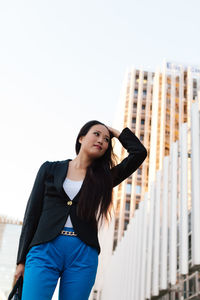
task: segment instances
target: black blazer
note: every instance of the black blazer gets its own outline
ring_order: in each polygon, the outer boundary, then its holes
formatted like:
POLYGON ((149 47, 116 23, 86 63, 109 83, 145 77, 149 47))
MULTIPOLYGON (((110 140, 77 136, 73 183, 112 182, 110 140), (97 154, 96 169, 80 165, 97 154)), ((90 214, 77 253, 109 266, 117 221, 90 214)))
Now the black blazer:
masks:
MULTIPOLYGON (((84 221, 77 217, 76 211, 76 207, 81 190, 78 193, 73 200, 73 205, 63 189, 63 182, 67 174, 68 166, 70 159, 67 160, 51 162, 47 161, 42 164, 38 172, 28 201, 24 217, 22 229, 19 244, 17 260, 17 264, 25 262, 28 251, 32 246, 50 241, 58 236, 63 228, 67 219, 68 215, 70 215, 74 229, 80 239, 89 245, 96 248, 99 254, 100 252, 100 248, 97 229, 88 222, 84 221)), ((113 186, 117 185, 132 174, 141 164, 147 156, 147 150, 140 141, 130 129, 124 128, 118 139, 129 154, 122 162, 111 169, 111 171, 113 178, 113 186)))

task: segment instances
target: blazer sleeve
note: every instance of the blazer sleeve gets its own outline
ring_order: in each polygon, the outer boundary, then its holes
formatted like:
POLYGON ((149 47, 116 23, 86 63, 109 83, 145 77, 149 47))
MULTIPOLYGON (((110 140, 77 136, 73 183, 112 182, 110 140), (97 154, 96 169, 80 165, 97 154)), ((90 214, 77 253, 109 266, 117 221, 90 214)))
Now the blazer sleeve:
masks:
POLYGON ((45 189, 44 182, 46 175, 47 167, 49 163, 50 162, 46 161, 40 167, 36 176, 34 184, 30 195, 27 204, 24 216, 22 228, 19 243, 17 258, 17 264, 21 263, 25 263, 26 257, 27 251, 28 253, 28 248, 36 230, 40 216, 42 208, 43 203, 44 189, 45 189))
POLYGON ((114 187, 119 184, 128 177, 135 171, 137 170, 139 166, 140 166, 147 156, 147 151, 143 144, 140 141, 136 136, 130 129, 126 127, 122 131, 119 136, 118 139, 124 148, 128 151, 129 155, 117 165, 112 168, 111 171, 113 179, 113 187, 114 187))

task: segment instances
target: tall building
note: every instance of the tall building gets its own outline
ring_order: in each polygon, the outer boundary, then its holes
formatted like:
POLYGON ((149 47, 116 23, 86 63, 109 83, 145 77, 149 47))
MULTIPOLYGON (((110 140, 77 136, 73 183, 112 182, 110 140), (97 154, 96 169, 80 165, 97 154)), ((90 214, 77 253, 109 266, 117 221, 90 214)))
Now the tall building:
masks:
MULTIPOLYGON (((191 124, 190 114, 192 102, 197 98, 200 87, 200 69, 196 67, 182 65, 170 62, 164 62, 163 65, 154 72, 135 69, 133 69, 126 73, 125 84, 122 95, 123 127, 130 127, 147 149, 148 155, 145 161, 139 169, 119 186, 116 192, 115 207, 115 218, 113 250, 116 248, 118 242, 122 237, 127 226, 145 193, 149 190, 151 182, 155 181, 156 171, 162 168, 164 156, 169 155, 172 143, 178 140, 180 136, 180 127, 182 123, 187 122, 189 129, 191 124)), ((191 202, 191 182, 189 175, 188 180, 189 189, 188 194, 189 199, 188 206, 191 202)), ((122 147, 120 155, 120 161, 127 155, 122 147)), ((190 148, 190 141, 188 136, 189 150, 190 148)))
MULTIPOLYGON (((118 248, 115 248, 123 236, 127 228, 130 221, 133 223, 136 216, 139 212, 138 208, 143 202, 145 194, 148 193, 150 198, 154 197, 153 194, 152 184, 156 181, 157 172, 164 168, 164 158, 169 156, 172 150, 172 144, 179 140, 182 141, 181 132, 181 126, 187 122, 188 134, 186 135, 187 145, 186 149, 187 153, 187 160, 185 160, 187 167, 187 176, 182 187, 187 188, 186 198, 187 208, 184 208, 190 216, 192 201, 191 144, 191 106, 196 99, 200 100, 200 68, 192 66, 186 66, 181 64, 169 62, 164 62, 163 65, 153 72, 133 68, 126 73, 120 97, 121 99, 117 121, 115 121, 115 126, 122 129, 127 126, 131 128, 148 150, 148 155, 141 167, 131 176, 121 184, 115 188, 115 217, 114 221, 111 225, 112 229, 108 234, 107 229, 107 239, 113 240, 113 254, 110 265, 108 255, 100 255, 100 268, 98 268, 97 279, 90 300, 101 300, 105 298, 101 296, 105 289, 109 292, 109 299, 114 299, 112 291, 117 290, 115 286, 121 287, 120 280, 126 281, 126 277, 124 271, 120 269, 126 259, 129 272, 135 274, 135 266, 132 265, 135 256, 131 256, 131 262, 128 257, 132 252, 134 248, 129 249, 129 240, 135 240, 133 244, 137 245, 140 236, 139 229, 144 227, 143 220, 138 228, 131 232, 128 239, 123 238, 123 247, 121 242, 118 248), (112 284, 105 285, 105 275, 108 269, 111 270, 110 276, 113 276, 112 284), (118 263, 115 261, 119 262, 117 270, 114 266, 118 263), (126 252, 126 257, 122 254, 126 252), (130 252, 128 254, 125 249, 130 252)), ((191 264, 191 222, 187 227, 189 231, 187 240, 187 232, 184 238, 189 246, 185 245, 184 252, 189 251, 189 259, 191 264)), ((118 143, 118 155, 121 161, 127 155, 118 143)), ((175 189, 165 192, 165 199, 170 199, 175 189)), ((179 200, 182 192, 180 182, 177 187, 177 196, 179 200)), ((180 284, 184 284, 190 289, 187 274, 185 278, 180 284)), ((183 172, 180 168, 176 168, 179 182, 183 172)), ((150 236, 149 241, 151 245, 147 247, 151 249, 154 242, 154 237, 150 236)), ((180 163, 180 142, 177 149, 178 153, 178 163, 180 163)), ((152 273, 151 265, 151 261, 149 260, 148 274, 152 273)), ((173 185, 173 179, 169 173, 169 184, 173 185)), ((193 181, 200 177, 193 173, 193 181)), ((147 211, 149 211, 151 202, 149 198, 147 211)), ((169 237, 169 232, 165 231, 165 239, 169 237)), ((125 296, 121 297, 121 292, 119 299, 127 299, 125 291, 125 296)), ((109 245, 105 252, 111 253, 109 245)), ((169 269, 169 253, 167 256, 168 267, 169 269)), ((132 276, 128 285, 132 286, 132 276)), ((104 250, 104 239, 101 246, 104 250)), ((189 220, 185 215, 184 220, 189 220)), ((176 242, 177 241, 173 241, 173 248, 176 242)), ((180 235, 176 237, 179 241, 180 235)), ((169 208, 165 208, 166 213, 169 208)), ((179 215, 179 210, 175 212, 179 215)), ((185 259, 186 264, 189 262, 185 259)), ((163 218, 162 214, 159 218, 163 218)), ((161 290, 164 289, 161 285, 161 290)), ((188 289, 186 293, 188 296, 188 289)))
POLYGON ((185 122, 180 126, 179 139, 173 142, 170 146, 170 154, 163 157, 162 168, 156 171, 155 180, 151 182, 150 189, 146 192, 132 218, 124 235, 110 259, 110 263, 104 276, 104 282, 100 300, 119 300, 123 299, 130 300, 134 299, 139 300, 153 299, 162 300, 181 300, 200 299, 200 236, 199 232, 200 226, 200 187, 199 183, 200 173, 200 94, 197 100, 191 99, 190 113, 191 125, 185 122))

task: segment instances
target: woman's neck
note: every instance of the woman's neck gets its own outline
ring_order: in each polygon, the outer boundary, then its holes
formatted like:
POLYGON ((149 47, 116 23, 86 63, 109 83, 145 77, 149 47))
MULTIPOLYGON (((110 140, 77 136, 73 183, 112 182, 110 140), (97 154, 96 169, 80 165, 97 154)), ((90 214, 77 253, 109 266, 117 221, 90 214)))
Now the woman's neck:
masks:
POLYGON ((82 155, 79 153, 72 161, 72 163, 74 167, 74 168, 79 169, 86 170, 88 166, 92 163, 92 160, 87 157, 89 156, 82 155))

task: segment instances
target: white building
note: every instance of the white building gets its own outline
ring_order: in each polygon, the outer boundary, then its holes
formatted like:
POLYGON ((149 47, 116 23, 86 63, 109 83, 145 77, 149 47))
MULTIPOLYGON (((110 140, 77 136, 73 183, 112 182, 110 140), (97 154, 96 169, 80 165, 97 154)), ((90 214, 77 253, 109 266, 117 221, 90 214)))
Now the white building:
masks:
MULTIPOLYGON (((129 127, 147 148, 148 155, 144 162, 132 176, 119 185, 115 202, 115 227, 113 243, 114 250, 123 235, 140 202, 144 195, 150 188, 151 182, 155 181, 156 171, 162 168, 164 156, 168 156, 173 142, 180 140, 180 126, 187 121, 189 129, 191 122, 190 114, 192 102, 197 99, 200 88, 200 68, 168 62, 164 62, 155 72, 133 68, 126 73, 122 97, 122 106, 120 114, 123 114, 123 121, 119 123, 119 127, 129 127)), ((127 155, 122 147, 119 157, 122 160, 127 155)), ((190 140, 188 140, 188 146, 190 149, 190 140)))
POLYGON ((129 224, 124 236, 112 256, 111 261, 106 273, 103 287, 101 300, 132 300, 159 299, 163 300, 188 299, 200 299, 200 116, 199 105, 200 101, 195 100, 191 107, 191 128, 189 129, 187 123, 183 123, 180 129, 180 139, 173 143, 170 151, 170 155, 164 157, 162 169, 156 171, 155 181, 151 182, 150 190, 145 195, 129 224), (192 185, 191 203, 188 203, 190 190, 188 188, 188 175, 192 185), (191 148, 188 150, 188 140, 191 136, 191 148), (191 172, 187 172, 190 167, 191 172))
POLYGON ((22 222, 9 218, 5 216, 0 216, 0 275, 1 273, 0 280, 0 299, 6 299, 12 288, 16 266, 17 251, 22 222))
MULTIPOLYGON (((136 294, 123 294, 116 292, 122 298, 116 298, 107 291, 113 274, 122 276, 121 280, 127 280, 127 276, 133 276, 136 266, 149 277, 141 278, 148 287, 148 297, 153 297, 169 289, 169 284, 176 288, 175 281, 182 292, 182 285, 188 285, 186 290, 191 289, 194 279, 188 280, 192 264, 191 248, 192 242, 198 234, 194 229, 193 234, 184 235, 186 231, 185 227, 187 223, 187 228, 192 229, 188 224, 192 211, 193 202, 198 193, 192 187, 199 185, 199 176, 192 171, 191 148, 192 150, 192 133, 196 131, 197 124, 193 124, 194 119, 191 109, 193 104, 197 101, 194 107, 197 113, 200 100, 200 68, 166 62, 154 72, 141 70, 133 68, 126 74, 121 95, 121 108, 122 120, 119 124, 119 128, 128 126, 139 138, 147 148, 148 156, 140 168, 131 176, 116 188, 115 205, 115 219, 107 236, 108 240, 113 240, 113 249, 106 244, 106 249, 100 256, 100 265, 98 270, 96 283, 90 299, 95 300, 105 300, 120 299, 125 300, 132 299, 137 300, 146 298, 136 298, 136 294), (145 251, 145 265, 148 269, 143 270, 144 266, 139 262, 138 255, 142 253, 131 244, 130 252, 126 253, 124 258, 128 265, 129 275, 125 274, 123 268, 123 255, 120 251, 124 252, 125 243, 130 244, 129 239, 138 245, 138 239, 141 234, 147 238, 145 251), (109 270, 109 255, 113 251, 112 265, 115 259, 120 262, 118 270, 111 266, 110 280, 105 279, 105 270, 109 270), (148 232, 141 233, 140 228, 144 229, 147 225, 148 232), (179 247, 181 237, 185 247, 179 247), (136 223, 142 217, 140 226, 136 223), (177 252, 173 249, 177 243, 177 252), (153 214, 153 218, 150 217, 150 210, 153 214), (185 202, 181 207, 183 197, 185 202), (142 215, 147 213, 147 219, 142 215), (190 260, 190 267, 186 266, 190 260), (167 267, 167 280, 165 277, 167 267), (176 229, 170 230, 171 226, 176 229), (183 252, 183 248, 188 250, 183 252)), ((110 291, 123 290, 120 277, 112 282, 110 291)), ((123 159, 126 153, 121 150, 119 159, 123 159)), ((192 223, 194 228, 200 228, 199 224, 192 223)), ((196 152, 198 148, 193 146, 194 154, 198 156, 196 152)), ((192 162, 197 166, 199 164, 198 159, 192 162)), ((129 282, 129 286, 133 287, 135 283, 129 282)), ((191 276, 200 276, 195 274, 192 270, 191 276)), ((103 250, 105 238, 101 243, 103 250)), ((193 141, 198 141, 197 137, 193 141)))

